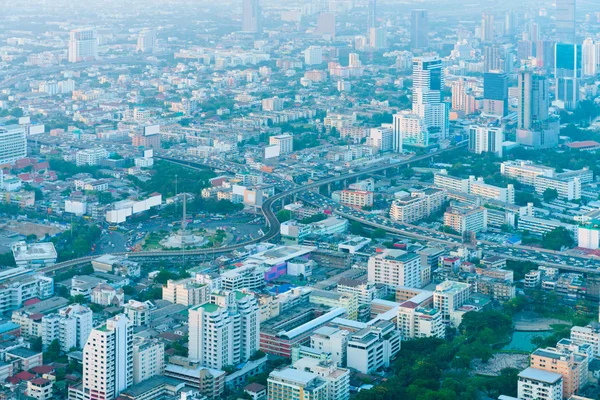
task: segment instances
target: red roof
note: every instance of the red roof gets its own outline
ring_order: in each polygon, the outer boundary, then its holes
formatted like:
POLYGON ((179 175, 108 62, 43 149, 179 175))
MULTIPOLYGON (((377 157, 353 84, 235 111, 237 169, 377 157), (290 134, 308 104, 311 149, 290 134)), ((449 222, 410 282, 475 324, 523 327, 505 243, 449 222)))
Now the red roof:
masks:
POLYGON ((37 298, 33 298, 24 302, 24 306, 27 306, 36 304, 40 302, 41 300, 37 298))
POLYGON ((50 380, 43 378, 38 378, 31 380, 31 383, 37 385, 44 385, 50 382, 50 380))
POLYGON ((596 147, 600 146, 600 143, 590 140, 585 141, 574 142, 567 144, 568 147, 577 149, 579 148, 592 147, 596 147))
POLYGON ((36 378, 36 376, 26 371, 23 371, 18 373, 13 376, 8 378, 8 380, 12 383, 16 384, 22 381, 29 381, 35 378, 36 378))
POLYGON ((38 320, 43 318, 44 316, 44 314, 40 313, 33 313, 28 316, 29 319, 34 320, 38 320))
POLYGON ((54 371, 55 371, 55 367, 50 365, 42 365, 30 369, 30 371, 36 374, 41 375, 50 373, 54 371))

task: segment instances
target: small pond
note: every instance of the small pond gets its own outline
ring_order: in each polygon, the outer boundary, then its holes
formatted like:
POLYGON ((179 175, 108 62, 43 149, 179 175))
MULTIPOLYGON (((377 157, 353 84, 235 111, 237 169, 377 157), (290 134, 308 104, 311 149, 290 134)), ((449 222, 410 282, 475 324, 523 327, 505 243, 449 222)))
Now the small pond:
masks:
POLYGON ((529 352, 533 351, 538 347, 530 341, 537 336, 546 337, 552 334, 552 331, 514 331, 511 342, 502 348, 502 350, 515 350, 529 352))

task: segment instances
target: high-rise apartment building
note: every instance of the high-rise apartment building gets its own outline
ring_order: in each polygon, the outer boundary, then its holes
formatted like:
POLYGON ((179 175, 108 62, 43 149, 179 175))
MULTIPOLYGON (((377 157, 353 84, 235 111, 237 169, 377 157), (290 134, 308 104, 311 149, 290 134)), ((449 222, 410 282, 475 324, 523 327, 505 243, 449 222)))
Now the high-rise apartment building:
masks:
POLYGON ((556 0, 555 26, 556 32, 556 41, 564 43, 576 43, 576 27, 575 23, 576 7, 576 0, 556 0))
POLYGON ((409 300, 404 302, 399 306, 398 311, 397 326, 403 340, 430 337, 445 338, 445 325, 443 324, 441 312, 437 309, 421 307, 417 304, 409 300))
POLYGON ((563 393, 563 378, 560 374, 556 373, 529 367, 518 374, 518 399, 554 400, 561 400, 563 393))
POLYGON ((42 327, 41 331, 42 343, 44 347, 49 346, 54 340, 58 340, 62 351, 69 352, 72 348, 83 349, 92 330, 93 318, 93 312, 86 306, 74 304, 60 310, 57 314, 51 314, 47 315, 42 318, 42 327))
POLYGON ((487 232, 487 209, 480 207, 464 207, 454 206, 448 208, 444 215, 444 225, 450 228, 459 234, 463 235, 468 232, 476 233, 481 232, 487 232))
POLYGON ((323 52, 321 47, 319 46, 309 46, 304 52, 305 64, 308 65, 319 65, 319 64, 323 63, 323 52))
POLYGON ((470 284, 461 282, 451 281, 449 280, 437 285, 433 295, 433 307, 441 312, 444 321, 449 321, 451 313, 455 311, 471 298, 471 288, 470 284))
POLYGON ((500 117, 505 117, 508 113, 508 78, 506 74, 498 71, 490 71, 485 73, 484 74, 484 82, 483 109, 484 113, 500 117))
POLYGON ((69 400, 112 400, 118 397, 121 392, 133 384, 133 337, 132 326, 126 316, 121 314, 107 320, 105 324, 92 330, 83 350, 83 381, 81 385, 69 388, 69 400))
POLYGON ((75 29, 70 32, 70 39, 68 45, 68 61, 72 63, 97 59, 98 55, 98 49, 97 51, 98 41, 97 34, 95 28, 82 28, 78 29, 75 29))
POLYGON ((586 364, 585 373, 586 377, 583 377, 582 371, 579 367, 578 358, 575 352, 562 350, 555 348, 539 348, 532 353, 530 357, 530 366, 535 369, 554 373, 562 376, 562 398, 568 398, 575 394, 579 393, 580 383, 581 379, 587 379, 588 369, 586 364))
POLYGON ((501 128, 485 126, 478 126, 472 125, 468 127, 469 137, 469 151, 478 154, 485 152, 492 153, 501 158, 503 153, 502 149, 503 137, 503 132, 501 128))
POLYGON ((430 188, 419 191, 412 192, 411 195, 397 199, 393 201, 390 210, 390 218, 397 221, 409 223, 415 222, 425 218, 441 209, 446 198, 444 190, 430 188))
POLYGON ((427 147, 429 144, 429 132, 422 117, 409 112, 402 112, 393 116, 393 128, 394 132, 393 139, 393 148, 395 152, 402 152, 404 144, 422 147, 427 147))
POLYGON ((11 164, 18 160, 27 157, 27 142, 25 130, 22 126, 16 125, 8 125, 6 126, 0 126, 0 164, 11 164))
POLYGON ((393 141, 393 128, 390 126, 384 126, 377 128, 371 128, 367 140, 366 144, 373 147, 377 149, 378 152, 388 152, 394 150, 393 141))
POLYGON ((199 360, 202 366, 219 370, 228 365, 235 365, 248 360, 259 348, 260 326, 260 317, 258 304, 254 296, 238 291, 214 292, 211 296, 211 302, 196 306, 189 310, 189 358, 199 360))
POLYGON ((413 9, 411 12, 411 49, 424 49, 428 47, 428 35, 429 31, 428 16, 428 11, 424 9, 413 9))
POLYGON ((370 257, 368 261, 368 280, 371 282, 387 284, 394 287, 403 286, 417 288, 421 288, 421 267, 420 256, 414 253, 410 253, 400 250, 388 250, 384 252, 370 257))
POLYGON ((252 33, 258 33, 262 32, 261 19, 261 11, 259 3, 259 0, 243 0, 242 7, 242 31, 252 33))
POLYGON ((136 337, 133 342, 133 384, 137 384, 152 377, 164 374, 165 364, 164 343, 156 339, 147 339, 139 337, 136 337))

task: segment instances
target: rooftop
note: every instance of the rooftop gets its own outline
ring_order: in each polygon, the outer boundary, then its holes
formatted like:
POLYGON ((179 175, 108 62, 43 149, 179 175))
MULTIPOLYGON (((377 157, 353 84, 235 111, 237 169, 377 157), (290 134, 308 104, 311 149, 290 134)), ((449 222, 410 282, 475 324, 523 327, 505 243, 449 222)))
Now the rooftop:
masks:
POLYGON ((530 367, 519 373, 519 377, 522 378, 535 380, 547 383, 552 384, 562 379, 562 375, 552 372, 542 370, 530 367))

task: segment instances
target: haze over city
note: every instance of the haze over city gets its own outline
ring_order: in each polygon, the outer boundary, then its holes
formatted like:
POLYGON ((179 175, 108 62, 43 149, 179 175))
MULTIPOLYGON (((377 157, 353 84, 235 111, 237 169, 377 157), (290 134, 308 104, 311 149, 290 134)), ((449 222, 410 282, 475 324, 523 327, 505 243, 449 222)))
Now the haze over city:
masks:
POLYGON ((8 400, 237 400, 600 400, 600 2, 596 0, 387 0, 246 0, 0 1, 0 398, 8 400))

